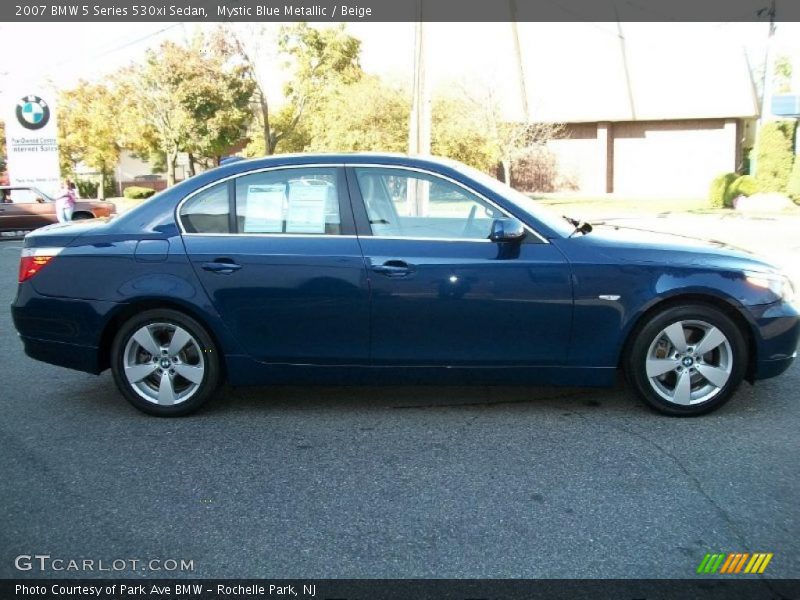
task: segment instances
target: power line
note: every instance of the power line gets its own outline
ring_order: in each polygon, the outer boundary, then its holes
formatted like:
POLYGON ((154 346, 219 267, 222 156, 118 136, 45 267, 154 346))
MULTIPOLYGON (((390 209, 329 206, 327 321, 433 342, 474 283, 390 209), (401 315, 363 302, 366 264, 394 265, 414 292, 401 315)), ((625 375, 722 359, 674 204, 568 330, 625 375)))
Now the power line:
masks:
POLYGON ((602 32, 612 36, 624 39, 622 35, 617 32, 611 31, 592 22, 587 22, 582 20, 586 16, 567 7, 558 2, 551 0, 545 0, 545 2, 564 13, 578 18, 578 22, 582 25, 592 27, 602 32))
MULTIPOLYGON (((184 22, 178 22, 143 36, 134 39, 124 43, 123 44, 106 50, 101 46, 91 58, 99 58, 119 51, 142 42, 179 26, 183 26, 184 22)), ((57 66, 83 59, 83 57, 74 57, 55 65, 57 66)))

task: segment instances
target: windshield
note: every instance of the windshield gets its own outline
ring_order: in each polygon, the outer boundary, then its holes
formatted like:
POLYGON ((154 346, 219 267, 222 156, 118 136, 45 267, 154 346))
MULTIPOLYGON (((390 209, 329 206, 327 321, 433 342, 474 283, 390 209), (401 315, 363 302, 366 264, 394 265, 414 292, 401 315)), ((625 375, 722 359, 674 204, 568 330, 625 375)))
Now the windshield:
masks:
POLYGON ((541 223, 563 236, 569 236, 575 229, 561 217, 532 198, 472 167, 460 164, 456 167, 467 176, 506 199, 541 223))

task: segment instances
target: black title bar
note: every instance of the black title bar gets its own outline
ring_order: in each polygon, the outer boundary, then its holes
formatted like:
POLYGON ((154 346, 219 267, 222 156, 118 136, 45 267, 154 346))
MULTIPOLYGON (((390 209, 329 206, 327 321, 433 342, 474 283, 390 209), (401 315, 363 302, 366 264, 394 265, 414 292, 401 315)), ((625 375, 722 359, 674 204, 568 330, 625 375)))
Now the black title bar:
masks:
POLYGON ((725 578, 704 578, 681 580, 428 580, 421 579, 385 580, 212 580, 87 579, 0 580, 0 598, 7 600, 37 599, 42 600, 227 600, 284 599, 320 600, 529 600, 537 599, 568 600, 584 599, 599 600, 607 599, 622 600, 646 599, 671 600, 757 600, 800 599, 800 580, 773 580, 748 576, 725 578))
POLYGON ((120 21, 135 22, 171 21, 204 22, 247 21, 258 22, 323 21, 342 22, 351 21, 396 22, 426 21, 433 22, 504 22, 514 20, 524 22, 611 22, 615 21, 638 22, 664 21, 693 22, 800 21, 800 2, 795 0, 489 0, 142 0, 3 0, 0 4, 0 20, 12 22, 120 21))

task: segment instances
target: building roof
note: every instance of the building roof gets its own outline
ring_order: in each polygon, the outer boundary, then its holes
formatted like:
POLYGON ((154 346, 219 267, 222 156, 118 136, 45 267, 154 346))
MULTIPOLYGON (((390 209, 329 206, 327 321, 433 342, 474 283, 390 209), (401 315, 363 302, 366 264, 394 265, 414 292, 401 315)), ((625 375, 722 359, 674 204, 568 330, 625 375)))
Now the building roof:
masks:
POLYGON ((743 47, 720 36, 681 35, 680 24, 672 24, 648 37, 627 35, 623 26, 621 37, 614 22, 593 27, 588 22, 580 39, 572 35, 542 37, 541 24, 520 24, 521 46, 531 119, 546 122, 632 121, 719 118, 756 117, 760 111, 749 65, 743 47))

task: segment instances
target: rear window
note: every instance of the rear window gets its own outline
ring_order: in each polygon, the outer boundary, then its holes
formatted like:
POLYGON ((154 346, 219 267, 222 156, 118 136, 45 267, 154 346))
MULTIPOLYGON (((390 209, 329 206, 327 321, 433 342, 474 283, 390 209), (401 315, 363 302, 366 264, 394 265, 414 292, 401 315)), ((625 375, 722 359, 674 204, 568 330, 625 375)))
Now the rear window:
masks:
POLYGON ((230 233, 230 222, 229 218, 230 210, 227 182, 224 182, 213 186, 199 193, 184 203, 180 210, 180 216, 184 229, 188 233, 230 233))

